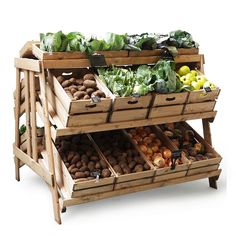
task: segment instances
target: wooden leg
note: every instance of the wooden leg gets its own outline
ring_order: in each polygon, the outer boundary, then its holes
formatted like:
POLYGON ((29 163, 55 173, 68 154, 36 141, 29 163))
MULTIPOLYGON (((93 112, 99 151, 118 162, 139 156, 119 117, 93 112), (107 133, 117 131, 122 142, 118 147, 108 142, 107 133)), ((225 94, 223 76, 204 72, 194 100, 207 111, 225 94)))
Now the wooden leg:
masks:
POLYGON ((20 159, 19 159, 15 156, 14 155, 15 169, 15 179, 18 181, 20 181, 20 159))
POLYGON ((212 144, 211 133, 210 128, 210 124, 208 119, 203 119, 202 121, 203 127, 204 138, 211 146, 212 144))
POLYGON ((212 188, 217 189, 217 181, 219 177, 220 176, 212 176, 214 177, 210 177, 209 180, 209 186, 212 188))

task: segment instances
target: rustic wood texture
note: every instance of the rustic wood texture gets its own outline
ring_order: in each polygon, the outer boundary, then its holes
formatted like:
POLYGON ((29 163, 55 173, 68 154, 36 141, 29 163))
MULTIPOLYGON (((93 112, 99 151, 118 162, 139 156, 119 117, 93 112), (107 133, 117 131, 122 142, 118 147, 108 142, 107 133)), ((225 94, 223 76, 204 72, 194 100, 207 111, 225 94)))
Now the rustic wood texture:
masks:
POLYGON ((149 115, 149 118, 152 118, 167 117, 181 115, 184 108, 184 105, 172 105, 168 106, 160 106, 151 108, 149 115))
POLYGON ((188 103, 196 103, 208 101, 213 101, 218 98, 220 91, 220 89, 218 88, 215 89, 209 92, 206 92, 206 91, 202 89, 202 90, 191 91, 189 92, 189 96, 187 102, 188 103))
POLYGON ((182 92, 184 93, 179 93, 161 94, 155 93, 155 98, 152 106, 154 107, 161 106, 165 106, 179 104, 184 104, 186 101, 188 97, 189 93, 187 92, 182 92))
POLYGON ((32 58, 34 56, 32 52, 32 48, 34 44, 39 44, 39 42, 37 41, 32 41, 34 40, 30 41, 29 41, 25 43, 25 44, 21 49, 19 53, 20 57, 23 58, 32 58))
POLYGON ((40 62, 37 60, 25 58, 15 58, 15 67, 20 69, 32 71, 37 72, 41 72, 41 69, 40 62))
POLYGON ((207 101, 209 102, 204 102, 196 103, 186 104, 184 108, 183 114, 187 114, 203 112, 208 112, 213 111, 216 103, 216 101, 207 101))
POLYGON ((210 128, 210 124, 208 120, 206 119, 202 119, 203 131, 204 137, 207 142, 211 145, 212 145, 211 133, 210 128))

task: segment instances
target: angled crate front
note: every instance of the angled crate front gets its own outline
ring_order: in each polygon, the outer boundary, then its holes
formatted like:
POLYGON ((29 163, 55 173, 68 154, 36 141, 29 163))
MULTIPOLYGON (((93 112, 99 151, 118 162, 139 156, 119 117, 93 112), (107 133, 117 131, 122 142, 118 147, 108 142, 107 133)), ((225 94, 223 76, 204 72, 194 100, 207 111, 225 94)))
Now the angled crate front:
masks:
MULTIPOLYGON (((86 195, 90 195, 103 192, 112 191, 114 186, 115 175, 112 169, 108 165, 101 155, 96 151, 93 145, 85 134, 82 135, 63 137, 56 140, 56 144, 53 147, 53 152, 55 163, 56 173, 56 177, 57 183, 59 187, 64 189, 70 197, 77 197, 86 195), (102 177, 102 173, 99 168, 91 167, 93 161, 95 164, 95 157, 97 163, 102 163, 106 166, 109 171, 110 175, 107 177, 102 177), (72 155, 74 154, 73 158, 70 160, 68 155, 72 155), (78 141, 80 138, 87 141, 86 142, 78 141), (69 148, 66 152, 63 148, 69 148), (93 156, 88 156, 91 154, 93 156)), ((45 151, 41 155, 47 160, 47 155, 45 151)))
POLYGON ((116 174, 115 189, 120 189, 127 188, 140 185, 148 184, 152 182, 154 174, 154 167, 145 159, 140 155, 136 148, 132 143, 126 133, 120 130, 113 131, 103 132, 91 134, 91 136, 95 143, 96 143, 100 153, 104 156, 113 170, 116 174))
MULTIPOLYGON (((77 100, 73 97, 70 89, 72 86, 76 87, 76 85, 70 85, 69 87, 63 88, 59 82, 57 78, 61 76, 67 80, 75 78, 79 81, 82 79, 77 79, 87 73, 93 73, 86 69, 81 69, 77 70, 54 70, 49 72, 47 89, 48 93, 48 99, 54 110, 58 115, 60 119, 62 124, 67 127, 83 126, 88 124, 92 125, 106 123, 108 118, 110 107, 112 101, 108 93, 104 92, 99 80, 95 79, 96 85, 96 89, 103 90, 105 97, 103 98, 99 98, 98 101, 93 100, 90 98, 77 100)), ((85 93, 85 90, 80 92, 85 93)), ((77 83, 82 83, 81 81, 77 83)), ((82 87, 82 85, 77 85, 82 87)))

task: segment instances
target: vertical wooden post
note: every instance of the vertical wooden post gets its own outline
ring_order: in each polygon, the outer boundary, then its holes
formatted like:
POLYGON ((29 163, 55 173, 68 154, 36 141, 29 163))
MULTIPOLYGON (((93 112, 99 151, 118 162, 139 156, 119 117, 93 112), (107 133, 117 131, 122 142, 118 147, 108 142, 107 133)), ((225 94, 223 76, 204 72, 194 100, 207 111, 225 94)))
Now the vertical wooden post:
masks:
MULTIPOLYGON (((212 144, 211 133, 210 128, 210 124, 208 119, 203 119, 202 122, 203 126, 203 130, 204 138, 211 146, 212 144)), ((217 189, 217 184, 216 180, 217 181, 219 176, 214 176, 209 178, 209 185, 212 189, 213 188, 217 189)))
POLYGON ((25 89, 25 98, 26 116, 26 125, 27 143, 27 155, 31 156, 32 151, 31 144, 31 132, 30 115, 30 106, 29 83, 29 71, 25 70, 24 71, 25 89))
POLYGON ((44 116, 44 130, 45 134, 46 148, 48 156, 48 164, 50 172, 53 174, 54 186, 50 186, 50 188, 52 195, 54 213, 54 217, 56 221, 60 224, 61 224, 60 208, 59 203, 59 198, 57 188, 55 170, 54 158, 53 154, 52 143, 50 126, 49 117, 48 106, 48 102, 46 88, 46 81, 44 68, 42 63, 42 72, 39 76, 40 80, 40 89, 42 97, 43 108, 44 116))
MULTIPOLYGON (((20 139, 19 128, 20 110, 20 89, 21 91, 20 84, 20 69, 18 68, 16 68, 16 87, 15 104, 15 145, 18 147, 20 147, 20 139)), ((20 159, 19 159, 15 156, 14 155, 15 169, 15 177, 17 181, 20 181, 20 159)))
POLYGON ((35 85, 35 81, 34 72, 30 71, 29 74, 30 93, 30 99, 31 115, 31 119, 32 143, 32 156, 35 161, 38 161, 37 143, 37 130, 36 113, 36 96, 35 85))

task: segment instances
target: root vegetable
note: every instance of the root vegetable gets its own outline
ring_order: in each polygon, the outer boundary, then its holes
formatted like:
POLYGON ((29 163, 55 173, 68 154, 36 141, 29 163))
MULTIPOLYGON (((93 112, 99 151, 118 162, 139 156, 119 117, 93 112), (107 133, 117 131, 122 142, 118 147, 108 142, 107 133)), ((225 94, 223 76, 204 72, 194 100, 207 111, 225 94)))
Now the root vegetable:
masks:
POLYGON ((96 86, 97 86, 95 81, 90 80, 86 80, 83 82, 83 86, 85 86, 87 88, 96 88, 96 86))

